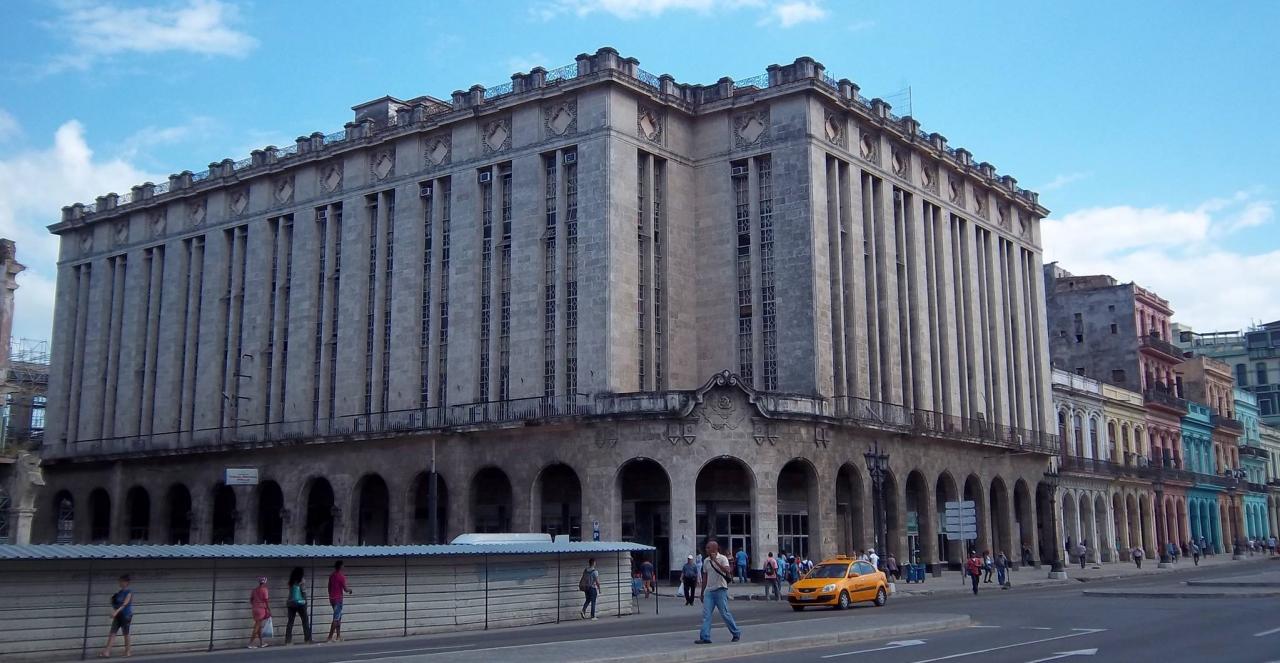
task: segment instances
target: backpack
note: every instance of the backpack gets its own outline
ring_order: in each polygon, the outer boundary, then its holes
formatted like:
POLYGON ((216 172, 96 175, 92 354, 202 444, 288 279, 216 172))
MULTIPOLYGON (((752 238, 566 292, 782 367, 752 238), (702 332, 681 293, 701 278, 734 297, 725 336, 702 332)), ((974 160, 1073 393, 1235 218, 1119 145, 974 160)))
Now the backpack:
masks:
POLYGON ((589 567, 584 570, 579 583, 579 590, 585 592, 594 585, 591 581, 593 569, 589 567))
POLYGON ((778 567, 777 560, 773 558, 767 558, 764 567, 766 574, 767 575, 771 573, 776 577, 777 575, 778 567))

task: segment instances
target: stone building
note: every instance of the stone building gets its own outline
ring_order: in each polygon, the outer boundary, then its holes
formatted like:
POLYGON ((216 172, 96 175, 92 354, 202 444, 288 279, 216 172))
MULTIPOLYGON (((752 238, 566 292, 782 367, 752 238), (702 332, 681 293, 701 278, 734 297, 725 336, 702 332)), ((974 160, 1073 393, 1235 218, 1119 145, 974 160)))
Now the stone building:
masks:
POLYGON ((965 497, 980 502, 981 546, 1055 553, 1054 487, 1043 475, 1057 442, 1052 430, 1037 196, 960 149, 805 57, 747 80, 693 86, 645 71, 606 47, 563 68, 516 74, 503 86, 455 91, 450 100, 383 98, 359 105, 343 132, 303 136, 286 149, 268 147, 239 162, 229 160, 63 210, 57 302, 46 451, 50 486, 37 527, 40 540, 365 542, 436 540, 469 531, 547 531, 655 544, 660 568, 673 568, 708 535, 760 558, 782 548, 814 557, 880 544, 905 558, 909 548, 932 567, 962 554, 940 537, 938 505, 965 497), (873 441, 889 456, 880 501, 866 463, 873 441), (257 469, 257 486, 225 486, 225 468, 257 469))
POLYGON ((0 393, 4 399, 0 409, 0 544, 29 542, 37 492, 42 483, 39 458, 34 452, 40 441, 43 424, 45 386, 47 382, 47 358, 32 352, 22 343, 15 353, 11 339, 15 308, 14 294, 18 286, 16 278, 26 267, 16 260, 16 244, 9 239, 0 239, 0 393))
POLYGON ((1268 425, 1280 427, 1280 320, 1253 327, 1246 331, 1212 332, 1198 333, 1186 325, 1174 325, 1175 342, 1186 351, 1220 360, 1231 366, 1236 386, 1248 390, 1257 396, 1261 419, 1268 425))

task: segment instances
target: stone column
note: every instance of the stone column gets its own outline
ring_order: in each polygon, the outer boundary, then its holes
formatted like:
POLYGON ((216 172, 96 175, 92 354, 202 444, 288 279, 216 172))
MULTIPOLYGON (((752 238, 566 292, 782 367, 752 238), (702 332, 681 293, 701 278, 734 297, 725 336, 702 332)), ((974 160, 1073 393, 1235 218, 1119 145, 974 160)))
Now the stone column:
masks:
MULTIPOLYGON (((760 472, 757 476, 757 484, 752 504, 752 545, 748 552, 751 566, 756 568, 769 550, 778 550, 778 512, 777 475, 772 472, 760 472)), ((815 555, 820 546, 815 547, 815 542, 820 544, 819 537, 815 536, 814 529, 819 521, 815 518, 815 514, 809 513, 810 556, 815 555)))
POLYGON ((239 544, 256 544, 261 543, 258 514, 259 510, 259 491, 257 486, 236 486, 232 488, 236 495, 236 506, 238 514, 234 536, 234 541, 239 544))
MULTIPOLYGON (((699 554, 703 552, 704 541, 697 540, 696 525, 696 485, 697 463, 678 463, 666 468, 670 474, 670 518, 671 528, 669 550, 669 558, 672 565, 683 562, 688 554, 699 554)), ((760 535, 759 530, 755 529, 756 536, 760 535)))

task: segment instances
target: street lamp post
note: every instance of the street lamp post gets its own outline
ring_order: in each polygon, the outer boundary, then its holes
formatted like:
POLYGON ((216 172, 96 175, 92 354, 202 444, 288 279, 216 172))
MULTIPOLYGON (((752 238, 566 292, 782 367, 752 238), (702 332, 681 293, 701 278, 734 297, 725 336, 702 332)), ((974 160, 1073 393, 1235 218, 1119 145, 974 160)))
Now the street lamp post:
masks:
POLYGON ((1233 560, 1244 559, 1240 536, 1240 525, 1237 515, 1238 511, 1235 500, 1237 491, 1242 480, 1246 478, 1246 471, 1241 468, 1229 468, 1223 471, 1228 481, 1227 491, 1228 495, 1228 516, 1232 531, 1232 543, 1233 560))
POLYGON ((1051 471, 1045 473, 1045 481, 1049 488, 1049 494, 1050 504, 1047 512, 1050 519, 1050 526, 1055 535, 1049 547, 1049 556, 1050 571, 1048 577, 1052 579, 1066 579, 1067 576, 1063 560, 1060 554, 1062 552, 1060 543, 1056 539, 1056 534, 1059 530, 1058 525, 1060 507, 1057 490, 1060 484, 1060 476, 1057 470, 1051 468, 1051 471))
POLYGON ((875 440, 864 455, 869 474, 873 484, 873 511, 875 547, 882 554, 886 553, 885 542, 887 538, 887 523, 883 490, 884 477, 888 467, 889 454, 881 451, 878 440, 875 440))
POLYGON ((1169 568, 1172 561, 1168 553, 1165 532, 1165 518, 1163 498, 1164 493, 1163 466, 1161 465, 1155 478, 1152 483, 1156 501, 1155 510, 1157 541, 1157 546, 1159 550, 1159 559, 1158 568, 1169 568))

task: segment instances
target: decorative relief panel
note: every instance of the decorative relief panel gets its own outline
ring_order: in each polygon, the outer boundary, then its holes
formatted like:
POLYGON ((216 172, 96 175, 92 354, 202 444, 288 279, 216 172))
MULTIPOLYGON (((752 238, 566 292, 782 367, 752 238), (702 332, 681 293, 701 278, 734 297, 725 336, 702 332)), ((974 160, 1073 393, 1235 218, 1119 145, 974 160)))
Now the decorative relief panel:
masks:
POLYGON ((1003 229, 1010 230, 1012 221, 1010 206, 1006 203, 999 203, 996 208, 996 223, 1003 229))
POLYGON ((322 166, 318 171, 318 184, 323 191, 330 193, 337 191, 341 187, 343 180, 344 168, 342 160, 336 160, 322 166))
POLYGON ((963 181, 951 176, 949 179, 949 198, 950 202, 958 206, 963 207, 965 198, 963 181))
POLYGON ((394 148, 388 148, 373 153, 370 158, 370 171, 374 180, 383 180, 394 175, 395 167, 395 152, 394 148))
POLYGON ((89 255, 93 250, 93 230, 91 227, 86 229, 81 230, 79 238, 80 242, 80 250, 82 255, 89 255))
POLYGON ((935 194, 939 194, 939 177, 937 164, 922 162, 920 170, 920 184, 926 190, 935 194))
POLYGON ((441 167, 449 164, 451 159, 451 134, 447 133, 439 136, 428 137, 424 144, 424 162, 427 168, 432 168, 441 167))
POLYGON ((127 220, 123 219, 114 222, 111 227, 112 246, 117 247, 126 244, 128 240, 129 225, 127 220))
POLYGON ((148 225, 149 233, 151 238, 157 238, 163 236, 166 230, 166 211, 163 209, 157 209, 151 211, 148 215, 148 225))
POLYGON ((1019 216, 1017 226, 1017 232, 1020 237, 1028 237, 1030 230, 1030 226, 1026 216, 1020 213, 1019 216))
POLYGON ((486 153, 500 152, 509 148, 511 144, 511 129, 510 118, 503 118, 489 122, 485 125, 481 135, 482 147, 486 153))
POLYGON ((981 189, 975 189, 973 200, 973 209, 976 214, 984 219, 989 218, 989 213, 987 199, 987 193, 981 189))
POLYGON ((894 174, 903 179, 910 179, 910 155, 907 153, 896 148, 891 148, 891 167, 894 174))
POLYGON ((740 114, 734 117, 732 126, 734 145, 735 149, 742 149, 761 145, 769 141, 770 117, 767 108, 757 111, 740 114))
POLYGON ((248 188, 240 188, 230 193, 228 197, 228 203, 229 211, 231 216, 240 216, 247 209, 249 201, 249 192, 248 188))
POLYGON ((637 114, 637 131, 639 136, 651 142, 662 144, 664 136, 664 116, 656 111, 645 107, 639 107, 637 114))
POLYGON ((273 179, 272 186, 273 196, 277 204, 285 205, 291 203, 293 199, 294 189, 294 176, 291 174, 278 177, 273 179))
POLYGON ((823 129, 824 134, 829 143, 839 146, 846 147, 846 122, 843 117, 834 113, 826 113, 823 129))
POLYGON ((197 227, 203 224, 206 219, 207 211, 207 202, 204 198, 188 203, 188 219, 192 227, 197 227))
POLYGON ((879 142, 878 137, 871 133, 862 130, 859 139, 859 155, 864 159, 875 164, 879 164, 879 142))
POLYGON ((576 132, 576 118, 577 114, 576 99, 571 99, 543 107, 544 121, 544 127, 548 136, 561 136, 576 132))

